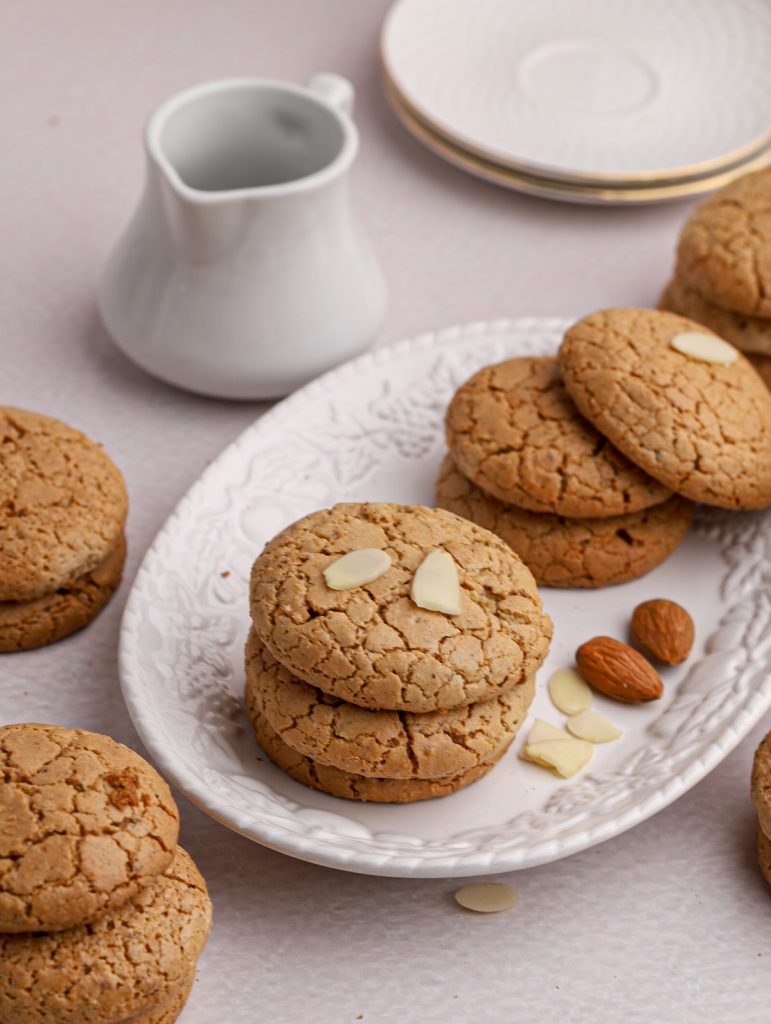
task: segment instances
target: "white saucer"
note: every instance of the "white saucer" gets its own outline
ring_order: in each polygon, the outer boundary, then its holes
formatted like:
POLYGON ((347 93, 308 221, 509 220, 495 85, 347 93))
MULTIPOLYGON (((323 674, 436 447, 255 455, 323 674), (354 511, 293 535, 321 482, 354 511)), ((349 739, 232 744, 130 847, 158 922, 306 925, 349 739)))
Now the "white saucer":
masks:
POLYGON ((579 182, 645 182, 704 174, 750 157, 771 141, 771 6, 764 0, 538 0, 397 0, 386 18, 380 43, 385 73, 409 106, 431 127, 459 147, 511 169, 579 182))

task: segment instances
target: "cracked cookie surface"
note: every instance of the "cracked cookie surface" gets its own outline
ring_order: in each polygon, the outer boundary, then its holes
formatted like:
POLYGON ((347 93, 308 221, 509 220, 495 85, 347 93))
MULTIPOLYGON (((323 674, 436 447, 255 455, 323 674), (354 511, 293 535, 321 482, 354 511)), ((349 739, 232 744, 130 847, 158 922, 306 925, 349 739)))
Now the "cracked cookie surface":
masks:
POLYGON ((581 413, 639 466, 677 493, 692 500, 729 509, 757 509, 771 505, 771 396, 751 364, 740 353, 731 365, 713 364, 684 355, 672 348, 671 341, 677 334, 696 331, 711 334, 706 328, 671 312, 626 308, 598 311, 568 329, 557 357, 566 387, 581 413))
POLYGON ((495 536, 446 511, 417 506, 363 503, 340 505, 313 513, 292 525, 268 543, 254 564, 251 577, 251 610, 255 631, 274 657, 300 679, 348 702, 380 710, 439 711, 495 697, 532 676, 547 655, 552 629, 530 572, 511 550, 495 536), (416 607, 410 596, 413 575, 428 552, 436 547, 448 551, 456 561, 461 591, 461 614, 452 616, 416 607), (322 570, 345 553, 362 548, 385 549, 391 558, 391 567, 375 581, 342 592, 328 588, 322 570))
POLYGON ((436 487, 437 504, 482 526, 500 537, 516 551, 542 586, 593 588, 625 582, 645 575, 670 555, 684 539, 693 517, 693 507, 690 502, 676 496, 661 504, 635 513, 603 519, 569 519, 548 514, 534 513, 505 504, 485 493, 460 473, 448 455, 442 465, 436 487))
POLYGON ((627 459, 580 414, 564 388, 554 357, 521 357, 484 368, 458 389, 446 413, 446 432, 448 445, 458 468, 479 487, 500 500, 529 510, 573 517, 599 517, 617 515, 658 504, 670 497, 670 491, 627 459))
POLYGON ((771 318, 771 169, 765 169, 739 178, 703 201, 693 210, 682 229, 677 252, 676 275, 711 302, 725 309, 753 316, 771 318))
POLYGON ((86 436, 63 423, 40 414, 0 406, 0 601, 28 601, 66 587, 101 564, 116 546, 123 531, 127 510, 127 495, 122 475, 103 450, 86 436))
POLYGON ((125 537, 121 535, 115 548, 100 565, 64 588, 30 601, 20 602, 0 602, 0 653, 28 650, 53 643, 70 635, 84 627, 102 610, 120 584, 126 553, 125 537))
POLYGON ((0 1024, 101 1024, 105 1022, 174 1020, 175 1002, 186 997, 196 962, 206 942, 211 924, 211 905, 204 881, 190 856, 179 847, 168 869, 124 904, 96 922, 48 934, 0 935, 0 1024))
POLYGON ((705 326, 736 347, 747 354, 752 353, 771 356, 771 320, 736 313, 724 309, 710 302, 692 287, 675 278, 669 284, 662 295, 659 304, 661 309, 680 314, 705 326))
POLYGON ((26 724, 0 727, 0 932, 20 932, 63 929, 91 921, 125 902, 167 868, 173 859, 178 832, 178 812, 168 787, 155 770, 135 752, 104 735, 50 725, 26 724))
POLYGON ((384 803, 407 803, 447 796, 482 778, 504 754, 510 743, 498 750, 491 760, 455 775, 447 775, 437 779, 394 779, 366 776, 344 771, 332 766, 322 764, 290 747, 276 732, 265 717, 262 706, 262 692, 255 687, 246 691, 245 710, 254 730, 256 741, 271 761, 298 782, 333 796, 354 800, 384 803))
POLYGON ((463 772, 488 762, 509 745, 522 724, 534 694, 534 680, 529 680, 494 699, 444 712, 414 713, 365 709, 342 701, 296 679, 290 672, 277 663, 252 630, 246 648, 246 703, 255 703, 249 691, 258 690, 263 714, 270 726, 288 746, 322 764, 359 775, 397 779, 435 779, 463 772))

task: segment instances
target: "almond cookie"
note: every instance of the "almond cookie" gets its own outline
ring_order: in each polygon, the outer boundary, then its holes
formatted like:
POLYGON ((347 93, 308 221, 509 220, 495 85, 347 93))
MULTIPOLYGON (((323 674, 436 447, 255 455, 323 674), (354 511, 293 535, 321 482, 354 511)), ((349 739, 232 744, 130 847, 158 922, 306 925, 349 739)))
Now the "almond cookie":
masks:
POLYGON ((751 781, 751 795, 753 804, 758 816, 760 827, 766 835, 771 835, 771 732, 769 732, 760 743, 755 753, 751 781))
POLYGON ((676 276, 696 290, 710 302, 725 309, 752 316, 771 318, 771 169, 765 169, 742 177, 705 199, 692 211, 681 232, 677 255, 676 276))
POLYGON ((447 455, 442 465, 436 488, 437 504, 495 533, 514 549, 531 571, 540 586, 594 588, 628 581, 645 575, 669 556, 684 539, 693 517, 693 505, 677 496, 655 507, 626 515, 601 519, 569 519, 553 515, 535 513, 504 504, 481 490, 463 476, 447 455))
POLYGON ((533 511, 576 517, 606 517, 634 511, 664 502, 671 492, 630 462, 581 416, 565 390, 554 357, 522 357, 482 369, 457 391, 449 406, 446 417, 447 442, 457 467, 478 487, 502 501, 533 511))
POLYGON ((708 301, 693 288, 676 278, 669 284, 662 295, 659 304, 661 309, 680 314, 707 327, 745 353, 755 353, 771 357, 771 320, 736 313, 722 308, 708 301))
POLYGON ((52 931, 90 922, 128 900, 168 867, 173 858, 178 832, 178 812, 169 789, 157 772, 135 752, 104 735, 52 725, 25 724, 0 727, 0 932, 52 931))
POLYGON ((102 564, 116 548, 123 531, 127 509, 127 495, 122 475, 101 448, 81 433, 56 420, 35 413, 0 406, 0 602, 30 601, 70 585, 102 564))
POLYGON ((0 653, 28 650, 49 644, 66 637, 85 627, 103 608, 120 584, 126 553, 125 537, 121 535, 115 548, 99 566, 59 590, 34 600, 21 602, 0 602, 0 653))
POLYGON ((752 366, 738 351, 727 348, 734 360, 725 366, 676 351, 672 343, 678 335, 698 333, 715 338, 706 328, 671 312, 621 308, 599 311, 578 322, 567 331, 558 358, 566 388, 582 414, 639 466, 676 492, 692 500, 729 509, 761 509, 771 504, 771 396, 752 366))
POLYGON ((433 779, 457 775, 493 760, 514 738, 525 717, 534 694, 534 680, 529 680, 494 699, 448 711, 420 714, 370 710, 339 700, 293 677, 291 673, 276 662, 252 630, 246 648, 246 703, 254 703, 251 690, 259 690, 262 712, 269 725, 289 747, 321 764, 359 775, 397 779, 433 779))
POLYGON ((127 902, 94 923, 47 934, 0 935, 0 1023, 7 1024, 115 1024, 136 1020, 157 1024, 174 1020, 189 989, 197 960, 207 940, 211 923, 211 905, 204 880, 189 855, 179 847, 169 868, 127 902))
POLYGON ((252 688, 247 692, 245 706, 247 715, 254 729, 256 741, 270 760, 296 781, 330 795, 347 799, 383 803, 407 803, 447 796, 483 777, 503 755, 509 744, 498 750, 493 759, 455 775, 446 775, 439 779, 396 779, 369 777, 344 771, 321 763, 293 749, 277 734, 264 715, 261 704, 261 690, 252 688))
POLYGON ((422 712, 442 710, 495 697, 532 676, 547 654, 552 629, 530 572, 502 540, 446 511, 417 506, 361 503, 341 505, 315 512, 287 528, 267 545, 252 567, 251 608, 255 631, 273 656, 297 677, 340 699, 374 709, 422 712), (460 585, 460 615, 424 610, 412 601, 411 588, 416 571, 430 551, 440 548, 454 558, 460 585), (351 551, 375 548, 387 552, 391 566, 374 581, 344 591, 329 588, 322 571, 351 551))

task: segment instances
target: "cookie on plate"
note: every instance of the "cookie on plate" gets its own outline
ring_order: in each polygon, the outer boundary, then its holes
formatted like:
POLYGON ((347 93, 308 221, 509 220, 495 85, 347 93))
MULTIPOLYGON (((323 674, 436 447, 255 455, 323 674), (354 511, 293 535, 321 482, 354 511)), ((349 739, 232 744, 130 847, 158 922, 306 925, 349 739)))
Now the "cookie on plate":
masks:
POLYGON ((701 325, 668 311, 621 308, 600 311, 582 319, 567 331, 557 359, 568 392, 582 414, 632 461, 677 493, 692 500, 729 509, 757 509, 771 505, 771 395, 748 360, 701 325), (732 361, 727 364, 712 362, 678 350, 673 344, 694 333, 726 348, 732 361))
POLYGON ((166 1024, 176 1019, 192 983, 196 962, 206 942, 211 924, 211 904, 204 880, 189 855, 178 847, 173 861, 164 872, 124 903, 93 923, 50 933, 0 934, 0 1020, 20 1024, 114 1024, 131 1021, 166 1024))
POLYGON ((0 406, 0 601, 30 601, 64 588, 96 568, 116 549, 122 536, 127 510, 127 495, 122 475, 102 449, 80 432, 55 419, 18 409, 0 406))
POLYGON ((676 496, 663 503, 641 511, 615 517, 596 519, 570 519, 554 515, 534 513, 501 502, 487 494, 462 475, 448 454, 442 465, 436 487, 436 503, 493 532, 510 545, 523 560, 541 586, 594 588, 625 582, 645 575, 669 556, 684 539, 693 517, 693 507, 690 502, 676 496))
POLYGON ((121 534, 116 546, 100 565, 50 594, 27 601, 14 601, 0 602, 0 652, 5 653, 32 649, 52 643, 76 632, 91 622, 108 601, 120 584, 126 553, 125 539, 121 534))
POLYGON ((376 778, 413 780, 457 776, 496 759, 509 745, 524 720, 535 691, 532 679, 493 699, 447 711, 420 714, 371 710, 336 699, 293 677, 291 673, 276 662, 252 630, 246 648, 246 704, 253 707, 258 699, 266 722, 289 747, 323 765, 332 766, 344 772, 376 778))
POLYGON ((724 309, 755 317, 771 318, 771 169, 765 169, 741 177, 704 200, 692 211, 681 232, 677 255, 676 276, 699 293, 709 302, 724 309))
POLYGON ((174 855, 179 825, 178 811, 167 785, 154 769, 138 754, 107 736, 53 725, 23 724, 0 727, 0 932, 53 931, 91 922, 127 901, 168 867, 174 855))
POLYGON ((771 836, 771 732, 769 732, 760 743, 755 753, 754 757, 751 781, 751 796, 753 804, 758 816, 760 827, 767 836, 771 836))
POLYGON ((483 368, 457 390, 448 408, 446 419, 447 444, 460 471, 480 488, 503 502, 533 511, 572 517, 608 517, 632 512, 661 503, 670 497, 670 491, 627 459, 579 414, 563 385, 554 357, 521 357, 483 368))
POLYGON ((757 847, 758 861, 762 874, 770 886, 771 884, 771 840, 764 833, 760 827, 757 831, 757 847))
POLYGON ((443 710, 496 697, 533 676, 548 652, 552 629, 531 573, 501 539, 447 511, 417 506, 365 503, 340 505, 313 513, 292 525, 268 543, 254 564, 251 577, 251 613, 256 633, 274 657, 295 676, 340 699, 374 709, 425 712, 443 710), (418 607, 411 595, 416 570, 432 550, 445 550, 454 560, 460 584, 460 614, 447 614, 418 607), (329 588, 323 571, 349 552, 372 548, 387 552, 391 566, 372 582, 340 591, 329 588))
POLYGON ((504 754, 509 744, 498 750, 491 760, 479 764, 455 775, 446 775, 438 779, 397 779, 372 777, 344 771, 329 765, 325 765, 293 749, 278 734, 265 717, 262 707, 262 693, 258 686, 247 689, 245 704, 246 713, 254 729, 256 741, 271 761, 292 778, 305 785, 333 796, 347 799, 383 803, 407 803, 447 796, 482 778, 504 754))
POLYGON ((764 319, 726 310, 708 301, 696 290, 675 277, 669 284, 662 295, 659 304, 661 309, 680 314, 707 327, 721 337, 745 353, 754 353, 767 357, 771 356, 771 320, 764 319))

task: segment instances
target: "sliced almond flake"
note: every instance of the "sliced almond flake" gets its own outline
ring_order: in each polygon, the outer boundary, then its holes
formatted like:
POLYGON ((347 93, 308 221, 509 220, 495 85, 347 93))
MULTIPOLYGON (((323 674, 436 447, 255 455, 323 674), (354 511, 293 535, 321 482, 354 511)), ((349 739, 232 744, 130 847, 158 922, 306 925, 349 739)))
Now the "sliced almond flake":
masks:
POLYGON ((738 350, 726 341, 714 335, 696 331, 678 333, 670 342, 671 347, 683 354, 704 362, 726 365, 730 365, 738 359, 738 350))
POLYGON ((551 769, 563 778, 569 778, 576 774, 591 760, 593 753, 593 745, 583 740, 568 737, 564 739, 554 739, 526 745, 521 754, 523 759, 547 768, 551 769))
POLYGON ((566 724, 569 732, 574 736, 595 744, 608 742, 618 739, 623 733, 603 716, 591 710, 587 710, 569 718, 566 724))
POLYGON ((532 744, 551 739, 562 739, 569 738, 567 733, 555 726, 541 719, 535 719, 527 738, 526 745, 532 744))
POLYGON ((375 581, 391 567, 391 559, 387 552, 379 549, 369 548, 352 550, 329 564, 323 571, 326 582, 331 589, 340 591, 354 588, 375 581))
POLYGON ((516 891, 509 886, 501 883, 479 883, 465 886, 454 894, 455 901, 465 909, 480 913, 496 913, 511 909, 517 904, 518 897, 516 891))
POLYGON ((574 669, 560 669, 550 677, 548 687, 550 698, 557 709, 569 716, 575 715, 589 708, 592 702, 592 693, 590 688, 580 675, 574 669))
POLYGON ((413 578, 411 590, 412 600, 418 607, 451 615, 461 614, 461 597, 457 566, 453 557, 449 552, 437 548, 429 552, 418 567, 413 578))

